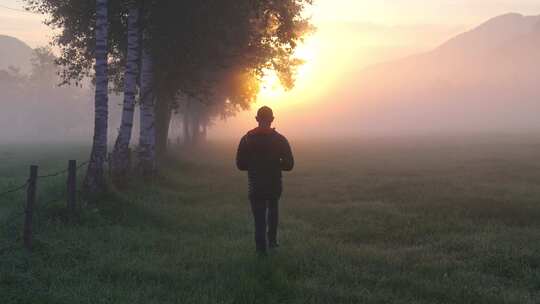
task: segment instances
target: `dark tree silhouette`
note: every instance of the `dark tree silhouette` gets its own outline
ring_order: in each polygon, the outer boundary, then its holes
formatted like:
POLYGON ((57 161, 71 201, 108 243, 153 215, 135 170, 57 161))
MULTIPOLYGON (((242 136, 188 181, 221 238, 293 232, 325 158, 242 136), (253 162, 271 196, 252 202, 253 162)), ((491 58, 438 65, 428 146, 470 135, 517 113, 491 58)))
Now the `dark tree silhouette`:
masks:
MULTIPOLYGON (((161 1, 153 0, 140 1, 144 8, 140 15, 142 27, 146 33, 143 42, 144 48, 153 62, 153 92, 156 92, 154 105, 156 150, 161 154, 165 151, 172 111, 176 108, 177 96, 180 92, 208 105, 216 103, 221 111, 212 110, 218 113, 228 112, 232 114, 232 109, 245 109, 254 98, 236 98, 245 95, 252 95, 251 90, 257 86, 237 86, 248 90, 246 94, 216 94, 217 89, 229 81, 225 75, 249 75, 254 84, 260 80, 265 70, 272 69, 277 72, 285 87, 293 87, 295 69, 301 62, 294 58, 295 49, 310 27, 309 21, 302 16, 304 9, 311 4, 312 0, 237 0, 233 1, 211 0, 161 1)), ((49 15, 48 25, 59 30, 53 42, 62 51, 58 63, 63 67, 62 76, 65 83, 77 83, 88 76, 94 76, 91 71, 96 50, 94 45, 95 37, 96 10, 93 2, 73 0, 25 0, 30 9, 49 15)), ((122 90, 127 56, 127 27, 130 2, 126 1, 110 1, 108 8, 109 75, 116 89, 122 90)))

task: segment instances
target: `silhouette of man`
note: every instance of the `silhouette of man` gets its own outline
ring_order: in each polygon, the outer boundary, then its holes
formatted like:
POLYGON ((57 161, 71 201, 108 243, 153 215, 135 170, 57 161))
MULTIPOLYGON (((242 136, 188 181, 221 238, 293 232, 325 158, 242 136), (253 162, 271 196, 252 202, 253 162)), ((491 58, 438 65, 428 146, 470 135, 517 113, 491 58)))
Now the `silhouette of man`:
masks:
POLYGON ((291 171, 294 166, 294 160, 290 146, 286 138, 271 127, 274 120, 273 110, 266 106, 258 109, 256 120, 260 126, 250 131, 242 138, 238 148, 236 161, 238 169, 248 172, 249 186, 249 197, 255 224, 255 239, 257 252, 262 255, 266 254, 267 247, 274 248, 278 247, 277 237, 278 217, 278 205, 282 192, 282 171, 291 171))

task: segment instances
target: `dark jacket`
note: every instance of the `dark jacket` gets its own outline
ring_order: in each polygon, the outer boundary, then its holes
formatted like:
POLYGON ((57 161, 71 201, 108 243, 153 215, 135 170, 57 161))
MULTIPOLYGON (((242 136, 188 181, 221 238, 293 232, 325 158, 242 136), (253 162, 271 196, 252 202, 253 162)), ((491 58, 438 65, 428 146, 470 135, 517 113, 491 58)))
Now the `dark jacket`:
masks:
POLYGON ((238 169, 244 171, 248 171, 249 183, 249 195, 251 199, 277 199, 281 196, 282 190, 282 171, 291 171, 294 166, 294 160, 290 146, 286 138, 273 129, 256 128, 244 136, 239 144, 236 161, 238 169))

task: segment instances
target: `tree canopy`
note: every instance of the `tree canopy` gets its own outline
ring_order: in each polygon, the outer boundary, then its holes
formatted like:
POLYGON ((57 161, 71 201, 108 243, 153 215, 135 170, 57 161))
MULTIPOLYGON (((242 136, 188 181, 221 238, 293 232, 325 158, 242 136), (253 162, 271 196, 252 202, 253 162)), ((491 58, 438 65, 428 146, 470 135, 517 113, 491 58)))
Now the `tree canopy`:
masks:
MULTIPOLYGON (((142 27, 145 33, 144 46, 149 49, 155 60, 156 89, 160 91, 175 92, 181 91, 193 95, 212 95, 216 87, 230 87, 225 99, 244 108, 254 99, 254 92, 258 91, 256 84, 266 70, 274 70, 279 76, 285 89, 294 86, 294 72, 301 61, 294 57, 295 48, 310 28, 309 20, 303 16, 304 10, 313 0, 237 0, 233 1, 211 0, 189 0, 183 1, 165 0, 110 0, 109 5, 109 73, 117 89, 121 89, 127 48, 126 41, 127 13, 130 5, 134 3, 142 8, 142 27), (238 78, 248 79, 248 83, 236 82, 236 87, 230 88, 238 78)), ((78 83, 84 78, 92 75, 95 41, 95 6, 93 1, 65 0, 25 0, 30 9, 50 16, 46 23, 58 32, 53 41, 61 53, 58 62, 62 67, 62 78, 65 83, 78 83)))

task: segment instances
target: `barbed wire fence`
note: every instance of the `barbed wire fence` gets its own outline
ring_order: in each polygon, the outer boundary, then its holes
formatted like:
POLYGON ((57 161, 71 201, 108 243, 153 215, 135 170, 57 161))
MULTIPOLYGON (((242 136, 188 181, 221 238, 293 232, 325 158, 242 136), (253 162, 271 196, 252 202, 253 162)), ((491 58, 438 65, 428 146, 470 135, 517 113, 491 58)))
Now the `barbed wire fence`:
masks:
MULTIPOLYGON (((69 160, 67 169, 43 175, 38 175, 38 166, 30 166, 30 176, 25 183, 0 192, 0 199, 5 198, 20 192, 26 191, 26 198, 25 203, 22 207, 22 211, 16 212, 7 219, 2 225, 10 230, 17 220, 24 219, 23 234, 24 247, 31 251, 32 241, 34 216, 36 201, 38 180, 52 179, 67 174, 66 186, 62 194, 44 202, 40 202, 40 207, 48 206, 54 203, 59 202, 65 199, 67 204, 67 208, 71 216, 75 216, 77 205, 76 207, 77 195, 81 192, 77 190, 77 173, 80 169, 89 164, 89 160, 77 165, 77 160, 69 160)), ((10 250, 16 247, 16 243, 0 249, 0 253, 10 250)))

